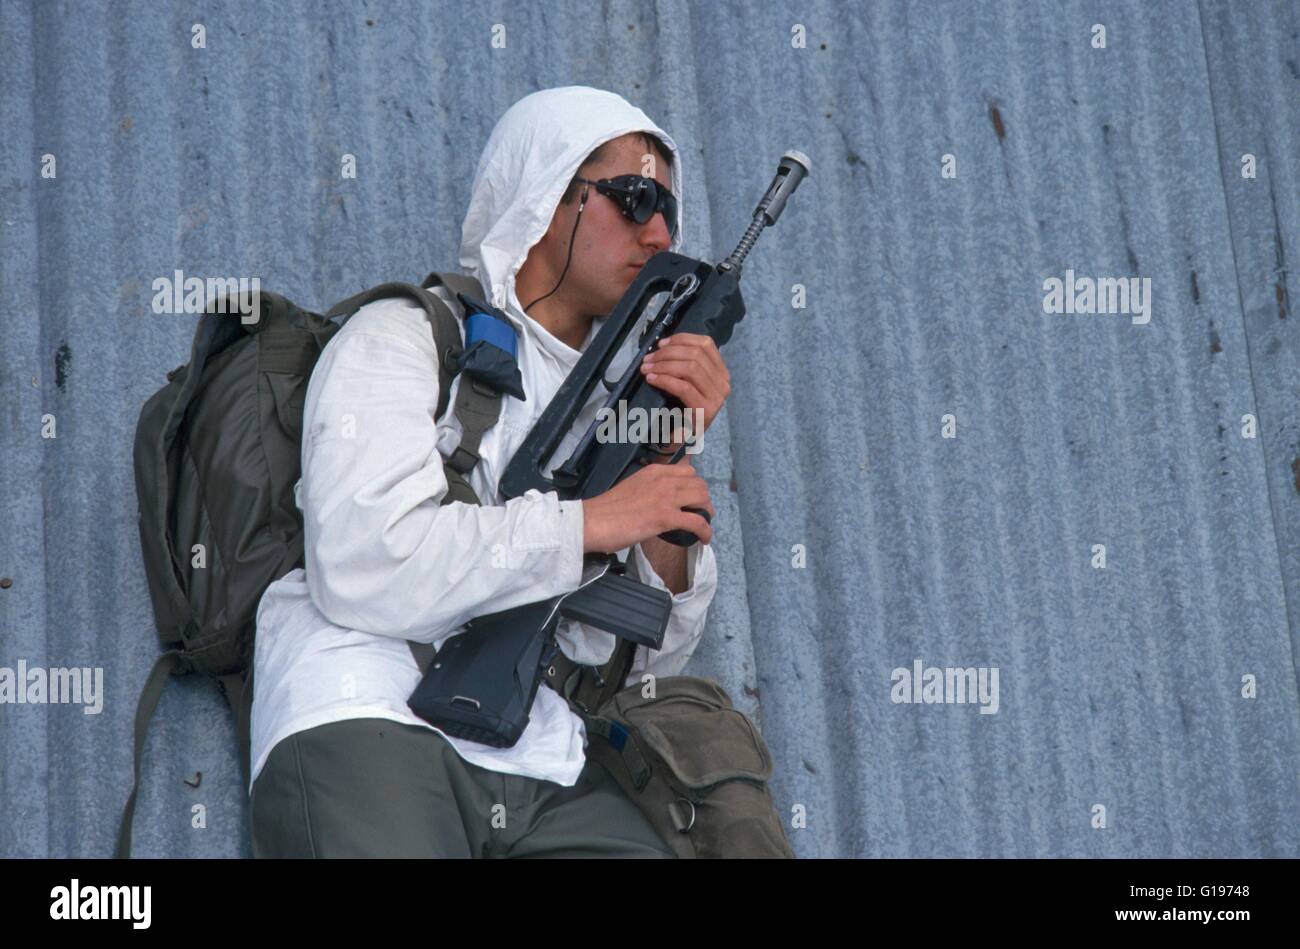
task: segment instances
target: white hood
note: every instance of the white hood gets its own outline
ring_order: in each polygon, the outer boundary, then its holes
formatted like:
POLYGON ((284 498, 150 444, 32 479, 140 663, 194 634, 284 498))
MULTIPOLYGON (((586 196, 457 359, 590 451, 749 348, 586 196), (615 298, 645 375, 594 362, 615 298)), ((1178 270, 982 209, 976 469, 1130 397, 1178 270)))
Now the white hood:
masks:
MULTIPOLYGON (((524 311, 516 295, 515 278, 534 244, 544 236, 566 187, 588 155, 599 145, 631 132, 650 131, 662 139, 673 154, 670 183, 684 215, 680 151, 671 137, 644 113, 615 93, 585 86, 567 86, 538 91, 519 100, 504 113, 490 135, 476 169, 469 206, 462 227, 459 263, 462 270, 478 279, 491 299, 521 328, 549 339, 549 334, 524 311)), ((681 223, 669 249, 675 251, 681 246, 685 225, 681 223)))

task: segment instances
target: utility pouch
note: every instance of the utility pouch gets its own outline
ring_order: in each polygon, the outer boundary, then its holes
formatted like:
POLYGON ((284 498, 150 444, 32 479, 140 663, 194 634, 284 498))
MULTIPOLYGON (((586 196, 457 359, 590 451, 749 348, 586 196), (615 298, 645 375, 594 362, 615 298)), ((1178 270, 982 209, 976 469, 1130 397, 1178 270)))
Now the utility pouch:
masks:
POLYGON ((794 858, 768 787, 773 765, 767 745, 751 721, 733 706, 725 691, 713 680, 684 675, 654 679, 652 697, 643 694, 653 687, 650 682, 621 690, 591 713, 573 709, 585 719, 588 735, 587 755, 606 768, 666 842, 683 858, 794 858))

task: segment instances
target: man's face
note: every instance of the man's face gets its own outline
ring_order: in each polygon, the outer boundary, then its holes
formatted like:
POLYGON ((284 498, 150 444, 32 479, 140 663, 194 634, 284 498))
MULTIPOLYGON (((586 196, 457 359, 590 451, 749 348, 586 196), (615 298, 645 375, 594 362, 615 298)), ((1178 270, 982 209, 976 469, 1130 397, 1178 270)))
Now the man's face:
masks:
MULTIPOLYGON (((556 295, 587 316, 608 316, 643 265, 653 255, 670 247, 670 237, 663 213, 656 213, 646 224, 638 224, 623 215, 614 200, 598 192, 595 186, 578 184, 577 199, 570 205, 559 204, 544 239, 533 249, 545 252, 558 281, 569 250, 568 244, 581 203, 582 189, 587 188, 587 199, 574 240, 572 261, 556 295)), ((611 142, 601 162, 581 170, 580 175, 593 181, 629 174, 651 176, 666 189, 670 186, 671 168, 641 136, 633 132, 611 142)))

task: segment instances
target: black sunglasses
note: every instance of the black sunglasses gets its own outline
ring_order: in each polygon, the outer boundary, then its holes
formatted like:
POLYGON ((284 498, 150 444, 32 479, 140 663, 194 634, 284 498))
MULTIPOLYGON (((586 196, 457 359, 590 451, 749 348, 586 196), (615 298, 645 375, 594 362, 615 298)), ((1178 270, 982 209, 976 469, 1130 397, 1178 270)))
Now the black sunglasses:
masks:
POLYGON ((655 213, 663 212, 671 239, 675 238, 678 226, 678 202, 670 190, 652 178, 631 174, 597 180, 575 177, 573 181, 595 185, 598 192, 605 195, 618 204, 623 215, 639 224, 646 224, 655 213))

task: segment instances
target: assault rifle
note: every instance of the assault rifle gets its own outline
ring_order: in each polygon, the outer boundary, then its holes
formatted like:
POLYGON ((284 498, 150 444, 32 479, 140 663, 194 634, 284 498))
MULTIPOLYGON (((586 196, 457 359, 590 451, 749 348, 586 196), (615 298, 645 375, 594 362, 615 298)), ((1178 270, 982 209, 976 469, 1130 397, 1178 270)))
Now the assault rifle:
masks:
MULTIPOLYGON (((721 347, 746 313, 739 285, 742 265, 762 230, 778 221, 787 200, 811 169, 808 157, 793 149, 785 154, 742 239, 730 256, 717 265, 664 250, 645 264, 511 460, 499 482, 500 493, 511 499, 531 489, 556 492, 561 500, 589 499, 605 492, 665 451, 653 443, 597 440, 598 421, 592 421, 570 456, 547 474, 544 467, 573 426, 598 383, 608 390, 601 409, 645 412, 644 418, 660 418, 665 410, 682 408, 680 401, 647 383, 640 371, 641 360, 663 337, 680 332, 708 335, 721 347), (653 299, 667 292, 667 297, 645 325, 630 363, 614 383, 606 378, 609 366, 653 299)), ((616 555, 588 555, 585 562, 603 570, 570 594, 472 619, 463 634, 450 638, 440 651, 407 703, 415 713, 449 735, 497 747, 512 747, 522 734, 545 669, 558 648, 554 635, 561 617, 581 621, 652 649, 660 648, 672 606, 671 595, 627 576, 616 555)), ((677 546, 688 546, 698 539, 690 530, 674 530, 659 536, 677 546)), ((677 462, 687 447, 680 445, 670 461, 677 462)), ((706 517, 705 510, 687 509, 706 517)))

